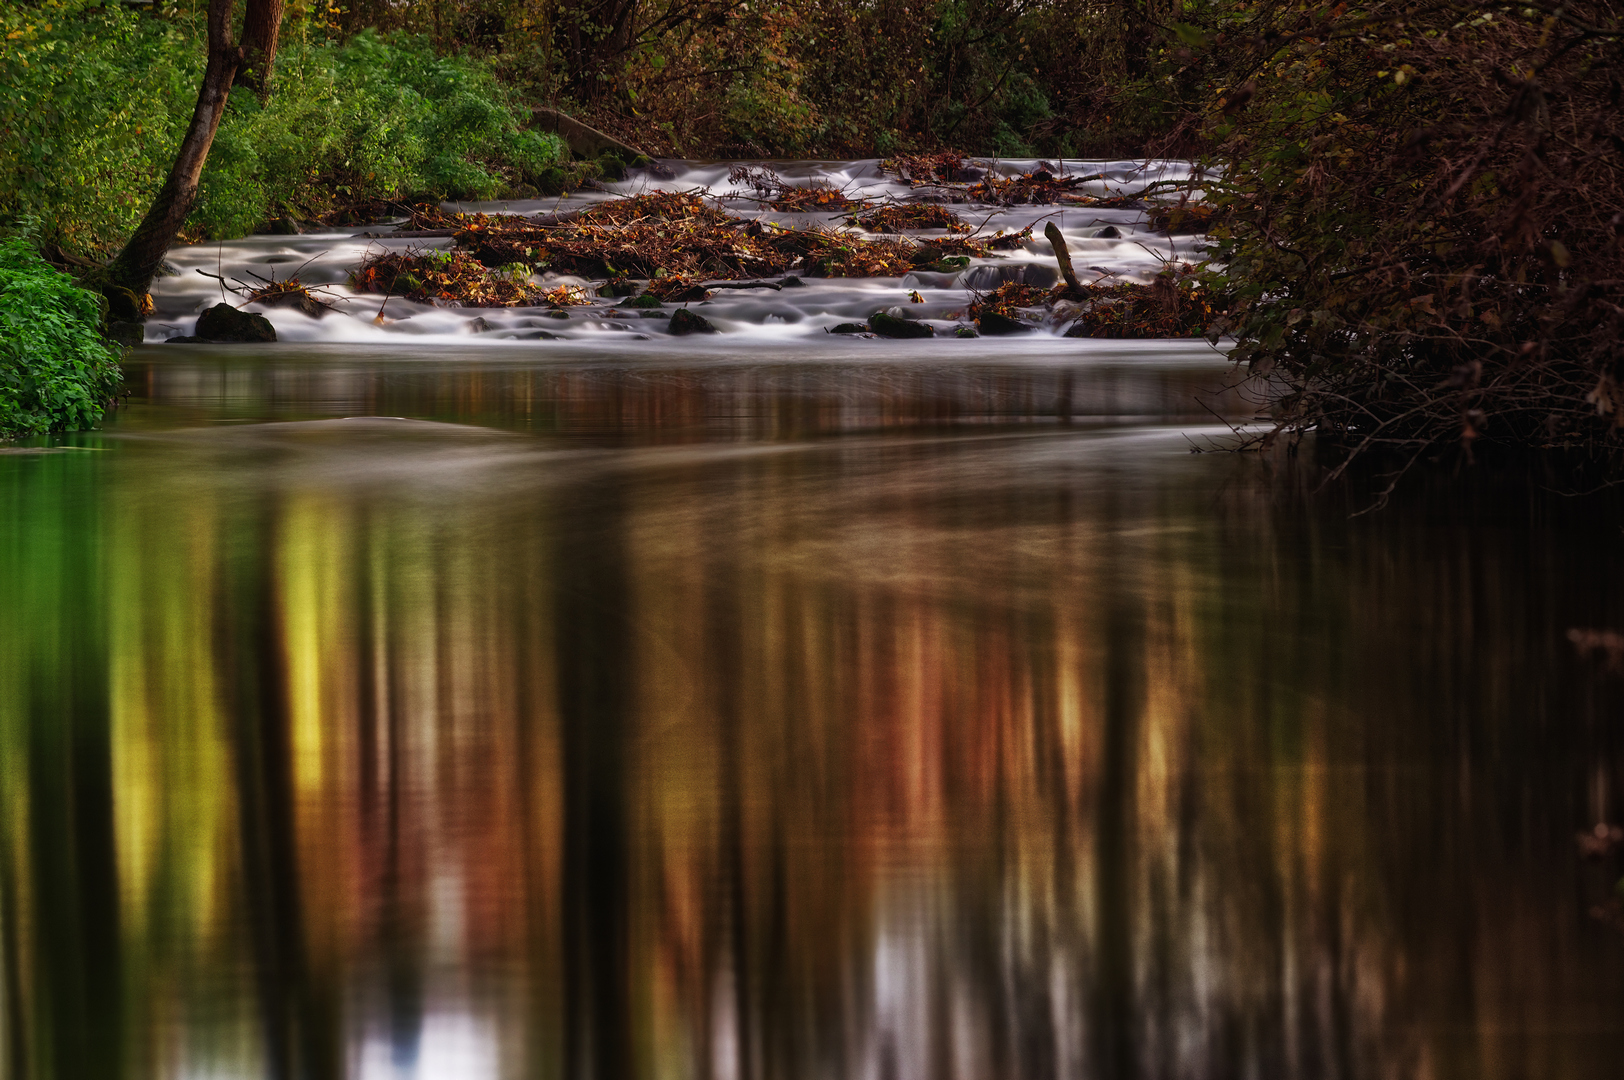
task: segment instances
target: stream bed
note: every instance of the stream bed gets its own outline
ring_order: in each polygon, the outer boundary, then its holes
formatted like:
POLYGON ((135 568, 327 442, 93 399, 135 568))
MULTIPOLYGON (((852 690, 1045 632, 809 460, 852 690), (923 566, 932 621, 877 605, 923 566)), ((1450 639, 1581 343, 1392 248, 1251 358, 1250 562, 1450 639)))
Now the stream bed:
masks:
MULTIPOLYGON (((1549 477, 1480 473, 1419 478, 1375 514, 1358 484, 1320 492, 1307 456, 1220 453, 1260 406, 1219 352, 1201 341, 842 339, 820 331, 918 285, 879 279, 812 283, 794 298, 722 297, 709 339, 630 334, 581 316, 566 337, 526 341, 513 311, 495 334, 469 334, 466 311, 426 308, 393 325, 275 310, 277 345, 164 345, 153 328, 125 364, 131 397, 98 431, 0 448, 0 1077, 375 1080, 1274 1078, 1602 1080, 1624 1060, 1624 923, 1618 902, 1621 756, 1621 508, 1613 495, 1564 496, 1549 477)), ((193 263, 232 272, 279 254, 321 255, 339 283, 354 238, 262 237, 175 253, 159 313, 177 326, 212 299, 193 263)), ((1066 213, 1075 258, 1142 275, 1158 263, 1131 241, 1078 256, 1089 224, 1066 213)), ((932 304, 962 303, 964 282, 942 283, 932 304)))

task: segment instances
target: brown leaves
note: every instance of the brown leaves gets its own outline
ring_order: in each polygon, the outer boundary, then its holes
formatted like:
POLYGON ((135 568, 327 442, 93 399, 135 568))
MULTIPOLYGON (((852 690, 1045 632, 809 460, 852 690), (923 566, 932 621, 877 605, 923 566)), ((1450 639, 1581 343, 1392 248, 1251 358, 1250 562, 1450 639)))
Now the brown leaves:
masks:
POLYGON ((926 203, 885 206, 867 213, 853 216, 851 221, 870 232, 899 233, 910 230, 943 229, 958 232, 968 232, 970 227, 956 214, 941 205, 926 203))
POLYGON ((511 275, 493 271, 466 252, 419 251, 414 253, 382 252, 369 255, 351 277, 351 284, 357 291, 393 295, 420 303, 467 307, 500 307, 531 306, 542 302, 544 295, 540 289, 511 275))
POLYGON ((879 166, 883 171, 890 172, 912 185, 957 183, 971 181, 979 177, 980 172, 969 165, 964 156, 956 151, 942 151, 937 153, 899 156, 881 161, 879 166))

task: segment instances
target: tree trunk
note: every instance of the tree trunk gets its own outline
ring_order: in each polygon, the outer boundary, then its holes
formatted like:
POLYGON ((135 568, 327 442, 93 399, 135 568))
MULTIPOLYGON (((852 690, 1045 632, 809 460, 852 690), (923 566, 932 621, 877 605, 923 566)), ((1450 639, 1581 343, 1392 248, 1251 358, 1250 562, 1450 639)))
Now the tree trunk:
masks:
POLYGON ((590 3, 573 5, 561 12, 557 27, 563 34, 571 85, 589 101, 601 98, 612 80, 604 78, 631 47, 640 0, 594 0, 590 3))
POLYGON ((178 235, 196 201, 200 177, 234 82, 246 71, 244 81, 264 95, 274 61, 283 0, 249 0, 242 45, 233 44, 231 37, 235 0, 210 0, 208 14, 208 54, 207 63, 194 113, 167 178, 146 215, 108 270, 103 289, 115 318, 140 318, 150 310, 149 290, 167 251, 178 235))
POLYGON ((269 81, 276 55, 284 0, 249 0, 245 15, 241 48, 242 60, 235 82, 251 87, 263 100, 269 92, 269 81))

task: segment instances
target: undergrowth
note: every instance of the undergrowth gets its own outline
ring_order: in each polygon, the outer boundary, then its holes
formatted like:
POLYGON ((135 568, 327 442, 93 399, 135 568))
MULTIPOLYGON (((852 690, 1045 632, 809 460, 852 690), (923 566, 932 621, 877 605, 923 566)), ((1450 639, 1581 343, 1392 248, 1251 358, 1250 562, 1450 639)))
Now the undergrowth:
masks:
POLYGON ((99 299, 44 262, 25 241, 0 240, 0 439, 93 427, 118 391, 121 378, 115 352, 101 339, 99 299))
MULTIPOLYGON (((196 241, 243 235, 278 217, 337 220, 388 203, 447 198, 482 199, 534 192, 561 183, 569 152, 559 138, 522 127, 523 113, 483 60, 436 54, 426 38, 365 32, 341 44, 298 32, 284 38, 272 94, 264 105, 246 88, 237 88, 214 142, 184 238, 196 241)), ((36 8, 0 6, 0 178, 0 227, 24 228, 74 254, 104 257, 128 237, 162 182, 195 103, 204 56, 200 25, 185 17, 162 19, 134 13, 121 5, 72 0, 36 8)))

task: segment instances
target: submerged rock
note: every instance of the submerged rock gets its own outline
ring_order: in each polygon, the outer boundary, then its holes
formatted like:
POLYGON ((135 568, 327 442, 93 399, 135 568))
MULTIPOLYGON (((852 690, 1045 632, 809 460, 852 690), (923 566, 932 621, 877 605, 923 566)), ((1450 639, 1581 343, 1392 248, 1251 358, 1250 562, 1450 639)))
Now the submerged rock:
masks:
POLYGON ((718 333, 717 329, 707 320, 701 316, 683 307, 672 314, 669 330, 670 334, 681 335, 695 333, 718 333))
POLYGON ((960 338, 978 338, 980 335, 976 328, 971 326, 959 326, 954 331, 954 336, 960 338))
POLYGON ((480 334, 489 332, 494 328, 487 320, 482 317, 476 317, 467 323, 469 332, 475 334, 480 334))
POLYGON ((828 329, 827 333, 840 334, 860 334, 869 332, 868 324, 862 323, 849 322, 840 324, 828 329))
POLYGON ((874 333, 891 338, 906 339, 930 337, 934 335, 934 330, 930 325, 905 319, 883 312, 877 312, 869 318, 868 326, 874 333))
POLYGON ((226 343, 242 343, 275 342, 277 338, 275 329, 268 319, 258 314, 243 312, 226 303, 219 303, 203 312, 198 319, 194 336, 202 341, 226 343))

